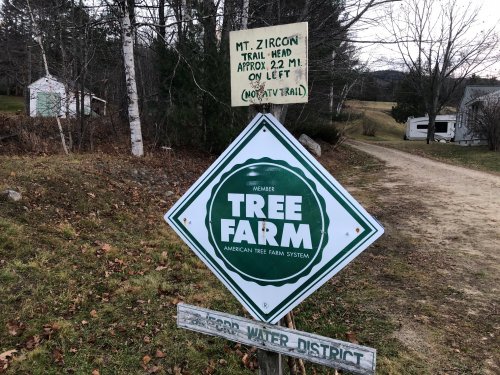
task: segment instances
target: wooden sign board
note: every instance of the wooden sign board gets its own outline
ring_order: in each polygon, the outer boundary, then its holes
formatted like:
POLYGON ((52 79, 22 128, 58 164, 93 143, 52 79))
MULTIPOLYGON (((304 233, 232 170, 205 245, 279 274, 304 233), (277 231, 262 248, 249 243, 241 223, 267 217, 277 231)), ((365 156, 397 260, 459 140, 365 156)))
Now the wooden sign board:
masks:
POLYGON ((308 101, 308 22, 298 23, 244 30, 230 32, 231 101, 233 106, 248 106, 254 104, 262 104, 271 103, 275 104, 304 103, 308 101))
POLYGON ((177 326, 186 329, 224 338, 247 345, 254 346, 261 349, 299 358, 322 365, 348 371, 355 374, 367 375, 375 374, 376 360, 376 349, 332 339, 317 335, 263 323, 240 317, 207 309, 186 304, 180 302, 177 306, 177 326))

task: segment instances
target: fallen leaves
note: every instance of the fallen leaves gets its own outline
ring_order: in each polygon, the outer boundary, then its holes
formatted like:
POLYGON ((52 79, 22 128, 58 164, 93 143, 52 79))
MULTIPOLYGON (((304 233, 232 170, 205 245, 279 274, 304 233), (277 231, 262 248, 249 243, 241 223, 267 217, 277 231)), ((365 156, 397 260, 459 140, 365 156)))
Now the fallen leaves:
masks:
POLYGON ((151 356, 147 354, 142 357, 140 365, 147 373, 152 374, 157 373, 163 370, 163 365, 162 367, 159 363, 161 359, 166 357, 166 355, 159 349, 157 349, 155 353, 154 358, 151 356))
POLYGON ((100 249, 105 253, 109 252, 111 249, 111 245, 107 243, 104 243, 101 247, 100 249))
POLYGON ((164 369, 163 368, 162 366, 153 366, 151 367, 146 371, 150 374, 152 374, 160 372, 160 371, 164 369))
POLYGON ((12 320, 7 322, 6 326, 8 331, 11 336, 18 336, 22 334, 22 332, 26 329, 25 324, 17 320, 12 320))
POLYGON ((41 340, 39 335, 35 335, 30 337, 25 341, 24 346, 27 350, 33 350, 40 345, 40 342, 41 340))
POLYGON ((155 355, 156 358, 164 358, 166 357, 166 353, 165 355, 161 350, 157 349, 155 355))
POLYGON ((242 347, 240 345, 236 351, 237 356, 240 352, 242 355, 241 359, 244 366, 252 371, 259 368, 256 354, 257 348, 255 347, 250 348, 247 352, 243 354, 243 353, 238 349, 242 347))
POLYGON ((153 365, 153 363, 150 363, 152 360, 151 356, 147 355, 146 355, 142 357, 141 366, 147 373, 152 374, 160 372, 164 368, 160 365, 153 365))
POLYGON ((359 344, 359 341, 358 341, 356 336, 355 333, 351 332, 346 332, 346 339, 351 343, 355 344, 359 344))
MULTIPOLYGON (((50 174, 52 183, 35 175, 28 191, 37 191, 30 197, 29 206, 35 214, 28 221, 36 227, 32 231, 40 234, 40 239, 33 237, 34 246, 44 252, 38 264, 44 272, 30 274, 18 285, 7 283, 4 289, 12 291, 12 304, 4 312, 5 318, 0 326, 0 350, 17 349, 4 355, 3 360, 11 361, 8 370, 15 373, 20 357, 30 359, 34 355, 43 354, 44 358, 30 372, 64 372, 87 375, 100 375, 100 370, 121 373, 127 371, 111 370, 108 362, 87 361, 88 352, 106 344, 102 352, 114 360, 123 354, 122 349, 139 353, 135 359, 135 366, 128 372, 188 374, 188 366, 180 363, 175 369, 169 340, 164 348, 157 346, 156 325, 163 331, 164 314, 169 318, 174 310, 172 304, 190 298, 190 289, 172 282, 169 269, 194 261, 175 246, 165 246, 157 237, 156 232, 148 232, 146 221, 157 227, 161 217, 156 209, 152 209, 165 192, 165 185, 152 186, 154 194, 141 188, 134 193, 144 212, 139 214, 136 207, 131 207, 127 189, 129 182, 115 182, 116 195, 103 188, 101 179, 92 174, 101 161, 84 159, 70 168, 77 168, 82 178, 76 173, 67 179, 65 173, 52 177, 53 171, 42 167, 41 175, 50 174), (152 278, 161 276, 165 287, 158 300, 144 292, 144 281, 149 280, 138 276, 151 273, 152 278), (53 238, 52 228, 67 230, 64 234, 77 232, 83 235, 70 244, 65 237, 53 238), (30 300, 26 311, 15 311, 18 295, 30 300), (120 293, 121 284, 129 280, 137 291, 120 293), (34 293, 31 282, 40 284, 47 293, 34 293), (51 317, 59 317, 61 328, 56 324, 49 324, 51 317), (128 219, 135 219, 140 216, 135 227, 128 219), (114 304, 108 309, 101 304, 110 302, 114 304), (142 358, 147 354, 150 360, 146 365, 142 358), (147 367, 146 371, 139 367, 141 363, 147 367), (148 239, 139 244, 143 237, 148 239), (83 171, 80 162, 85 163, 83 171), (58 340, 59 334, 65 338, 58 340), (154 234, 148 238, 145 234, 154 234), (125 310, 130 305, 132 310, 125 310)), ((167 201, 170 206, 177 194, 185 190, 198 175, 190 170, 196 168, 201 175, 206 158, 196 158, 189 167, 189 176, 179 164, 171 167, 182 175, 172 189, 175 193, 167 201)), ((0 266, 14 262, 15 258, 13 253, 0 256, 0 266)), ((110 163, 109 169, 116 175, 126 168, 110 163)), ((205 360, 196 370, 199 375, 208 364, 205 360)), ((154 178, 157 170, 144 168, 154 178)), ((163 171, 164 165, 158 162, 158 171, 163 171)), ((181 267, 174 272, 182 275, 181 267)), ((213 357, 219 367, 218 357, 213 357)), ((23 219, 24 213, 16 213, 23 219)), ((127 159, 123 166, 129 167, 127 159)))
POLYGON ((208 366, 203 370, 202 374, 205 375, 211 375, 215 373, 216 369, 216 363, 214 360, 210 360, 208 366))
POLYGON ((10 350, 9 350, 0 354, 0 373, 4 372, 8 367, 14 356, 18 351, 14 349, 10 350))
POLYGON ((0 360, 7 360, 8 358, 12 358, 15 353, 17 353, 17 350, 13 349, 8 351, 7 351, 0 354, 0 360))
POLYGON ((177 297, 172 298, 171 303, 171 304, 175 306, 184 300, 183 297, 179 296, 177 297))
POLYGON ((52 323, 50 323, 43 326, 43 337, 46 339, 51 339, 52 335, 58 331, 59 331, 60 327, 60 325, 56 322, 52 323))
POLYGON ((27 350, 33 350, 37 348, 41 344, 42 340, 49 340, 53 337, 55 333, 61 329, 60 324, 56 322, 54 323, 49 323, 44 325, 41 335, 34 335, 29 337, 24 343, 24 348, 27 350))
POLYGON ((52 352, 52 357, 55 363, 60 365, 64 364, 64 355, 61 349, 57 348, 55 348, 52 352))

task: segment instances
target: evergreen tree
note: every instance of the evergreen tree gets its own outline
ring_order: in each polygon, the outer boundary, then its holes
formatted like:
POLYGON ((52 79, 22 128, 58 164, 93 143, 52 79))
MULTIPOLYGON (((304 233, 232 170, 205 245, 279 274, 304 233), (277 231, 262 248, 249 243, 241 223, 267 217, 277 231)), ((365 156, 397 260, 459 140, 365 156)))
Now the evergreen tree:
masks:
POLYGON ((426 106, 423 97, 415 90, 407 74, 404 79, 400 81, 395 93, 395 97, 396 105, 392 107, 391 112, 392 117, 399 123, 406 123, 408 117, 423 117, 426 113, 426 106))

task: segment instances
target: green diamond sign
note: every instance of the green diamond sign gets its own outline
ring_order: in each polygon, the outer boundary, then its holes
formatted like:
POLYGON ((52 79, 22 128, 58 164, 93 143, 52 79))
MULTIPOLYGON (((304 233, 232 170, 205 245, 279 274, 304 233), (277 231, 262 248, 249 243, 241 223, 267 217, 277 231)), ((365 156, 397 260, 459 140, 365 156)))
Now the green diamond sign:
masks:
POLYGON ((165 215, 166 221, 257 320, 274 323, 327 281, 383 234, 383 229, 294 138, 272 115, 259 114, 227 149, 171 209, 165 215))

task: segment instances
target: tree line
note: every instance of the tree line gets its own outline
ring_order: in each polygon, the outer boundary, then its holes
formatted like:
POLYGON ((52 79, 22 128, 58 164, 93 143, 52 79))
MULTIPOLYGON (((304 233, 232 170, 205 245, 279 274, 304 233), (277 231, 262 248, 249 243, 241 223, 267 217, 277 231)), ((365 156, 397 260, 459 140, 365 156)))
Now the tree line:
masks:
POLYGON ((83 115, 83 94, 88 90, 107 100, 113 113, 130 126, 133 154, 142 154, 142 136, 155 146, 170 145, 192 146, 219 152, 236 136, 251 116, 252 109, 230 107, 229 34, 233 30, 307 21, 309 25, 309 102, 305 105, 290 105, 285 108, 287 126, 293 130, 308 126, 310 132, 336 138, 333 122, 341 115, 344 102, 351 93, 372 93, 373 82, 360 62, 354 44, 357 28, 382 19, 370 20, 368 11, 390 5, 385 21, 400 54, 407 87, 419 100, 418 104, 432 117, 428 137, 433 138, 432 118, 450 102, 464 80, 482 64, 489 61, 495 51, 497 38, 493 31, 470 36, 469 25, 477 21, 477 13, 459 7, 455 0, 450 0, 444 5, 433 0, 405 0, 401 2, 391 0, 61 0, 4 0, 0 13, 0 80, 0 90, 8 94, 26 95, 27 85, 48 72, 64 82, 70 90, 81 93, 78 132, 85 135, 86 119, 83 115), (433 11, 439 4, 441 11, 432 31, 427 20, 434 17, 433 11), (403 13, 394 10, 391 3, 403 7, 403 13))
MULTIPOLYGON (((39 40, 44 48, 50 74, 62 80, 71 90, 90 91, 107 100, 124 121, 134 121, 130 106, 135 91, 141 130, 149 140, 158 145, 182 145, 202 147, 207 150, 219 151, 234 137, 248 120, 248 109, 230 107, 229 32, 233 30, 304 21, 309 21, 310 101, 307 106, 289 106, 287 121, 298 126, 305 123, 329 123, 339 112, 338 107, 346 99, 346 89, 355 81, 360 69, 353 45, 348 40, 353 28, 367 10, 380 3, 372 0, 300 0, 295 1, 261 0, 246 1, 236 0, 217 1, 211 0, 134 0, 121 1, 49 0, 5 0, 1 9, 0 47, 5 53, 0 57, 1 89, 8 94, 26 94, 28 84, 46 74, 39 40), (132 60, 126 56, 126 42, 133 53, 132 60), (134 90, 129 86, 133 79, 136 85, 134 90), (133 68, 126 63, 133 61, 133 68)), ((82 133, 85 126, 84 118, 80 116, 82 133)))

